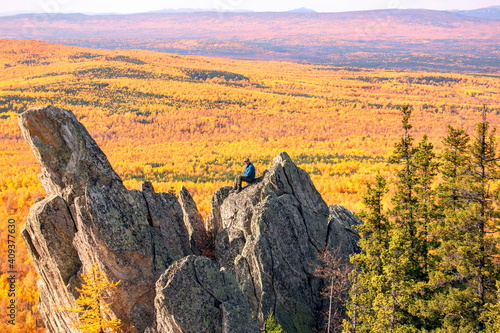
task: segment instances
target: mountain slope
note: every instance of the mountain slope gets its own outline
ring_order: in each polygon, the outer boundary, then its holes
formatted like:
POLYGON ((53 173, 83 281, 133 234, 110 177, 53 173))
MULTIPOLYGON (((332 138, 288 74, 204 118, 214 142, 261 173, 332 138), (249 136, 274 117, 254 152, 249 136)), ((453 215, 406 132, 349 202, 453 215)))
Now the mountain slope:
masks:
MULTIPOLYGON (((208 211, 210 182, 228 183, 240 169, 239 161, 246 147, 252 147, 248 155, 265 164, 285 147, 292 157, 302 156, 299 163, 319 181, 319 189, 329 203, 341 202, 350 208, 360 200, 356 195, 367 166, 380 162, 397 138, 399 127, 399 106, 409 102, 415 109, 414 120, 416 133, 427 133, 431 138, 443 135, 449 122, 469 129, 479 118, 484 103, 492 114, 500 113, 498 80, 496 76, 477 74, 448 74, 417 72, 394 72, 287 63, 242 61, 200 57, 181 56, 140 50, 110 51, 73 47, 34 41, 1 40, 0 65, 3 69, 0 76, 0 123, 5 151, 15 150, 14 156, 24 156, 22 145, 8 143, 20 138, 11 124, 13 114, 34 106, 51 105, 74 110, 108 153, 129 186, 136 186, 139 180, 153 180, 163 184, 163 191, 187 181, 199 189, 193 195, 204 213, 208 211), (129 150, 122 148, 134 144, 137 149, 129 150), (177 142, 190 142, 180 148, 177 142), (190 167, 189 161, 196 161, 196 167, 190 167), (327 190, 341 186, 342 191, 327 190), (166 146, 174 147, 166 152, 166 146)), ((19 179, 14 175, 3 180, 5 188, 19 179)), ((30 157, 24 157, 24 164, 32 165, 30 157)), ((9 160, 3 160, 5 170, 9 169, 9 160)))
POLYGON ((157 13, 118 15, 48 14, 42 17, 46 20, 40 20, 41 14, 26 14, 0 18, 0 36, 4 38, 42 38, 47 39, 59 37, 74 38, 104 37, 111 38, 180 38, 187 39, 210 38, 222 39, 271 38, 340 38, 345 40, 376 39, 387 37, 410 38, 454 38, 467 32, 470 38, 484 37, 486 33, 491 37, 495 36, 494 27, 500 25, 498 21, 465 16, 447 12, 427 10, 399 10, 393 9, 355 12, 335 13, 272 12, 268 13, 199 12, 191 13, 157 13), (236 29, 227 29, 230 27, 239 27, 236 29))

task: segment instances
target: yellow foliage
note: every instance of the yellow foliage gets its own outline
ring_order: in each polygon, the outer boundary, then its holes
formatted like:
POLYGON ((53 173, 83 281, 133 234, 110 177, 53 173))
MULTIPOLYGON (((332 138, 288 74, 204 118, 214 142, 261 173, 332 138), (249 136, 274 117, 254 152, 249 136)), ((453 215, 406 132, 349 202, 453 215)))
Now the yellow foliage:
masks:
MULTIPOLYGON (((0 40, 0 224, 0 238, 6 240, 6 221, 14 215, 20 230, 30 207, 44 192, 37 177, 39 168, 17 125, 16 114, 31 107, 51 105, 72 110, 96 140, 128 188, 138 189, 143 181, 151 181, 158 192, 178 191, 182 184, 191 192, 202 214, 208 216, 211 196, 219 187, 231 185, 235 175, 243 171, 242 159, 247 156, 253 161, 259 175, 272 164, 272 159, 282 151, 286 151, 298 165, 310 173, 312 180, 328 204, 340 204, 355 211, 359 210, 364 183, 378 170, 389 179, 394 173, 394 166, 387 166, 385 159, 400 135, 400 105, 410 103, 415 110, 412 117, 413 133, 417 141, 425 132, 438 149, 448 124, 471 131, 481 117, 483 103, 488 107, 488 119, 496 128, 500 123, 500 82, 495 75, 479 74, 400 72, 378 69, 351 69, 309 64, 236 60, 180 56, 140 50, 118 51, 97 50, 31 41, 0 40)), ((28 296, 19 296, 19 320, 14 328, 6 327, 6 332, 41 332, 40 319, 32 310, 36 304, 34 274, 24 243, 17 233, 17 264, 19 280, 28 296), (28 322, 38 324, 36 329, 27 328, 28 322)), ((6 272, 6 263, 1 261, 1 271, 6 272)), ((0 301, 4 304, 9 300, 2 294, 0 301)), ((4 318, 5 310, 2 306, 0 317, 4 318)), ((7 279, 2 273, 0 281, 7 279)))
POLYGON ((79 329, 82 333, 118 332, 117 331, 121 325, 120 319, 110 317, 110 306, 112 303, 110 300, 120 282, 109 282, 103 271, 99 270, 98 265, 94 263, 86 274, 82 274, 83 283, 82 288, 76 288, 80 294, 76 301, 77 306, 68 310, 79 313, 79 322, 75 323, 75 327, 79 329))

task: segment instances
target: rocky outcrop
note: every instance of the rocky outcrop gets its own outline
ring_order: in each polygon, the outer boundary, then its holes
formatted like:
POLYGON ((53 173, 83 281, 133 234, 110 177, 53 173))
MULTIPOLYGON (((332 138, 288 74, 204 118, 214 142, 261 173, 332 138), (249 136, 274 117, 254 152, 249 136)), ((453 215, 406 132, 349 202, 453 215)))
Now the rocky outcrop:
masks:
POLYGON ((142 331, 153 322, 154 316, 155 281, 174 261, 191 254, 187 230, 184 225, 182 208, 173 195, 154 192, 151 186, 143 191, 127 190, 119 177, 111 167, 106 157, 86 130, 70 111, 52 107, 31 109, 18 116, 22 132, 40 163, 42 172, 40 178, 48 197, 36 203, 32 208, 25 227, 22 233, 30 249, 34 263, 40 275, 41 309, 49 332, 72 332, 72 316, 53 310, 57 305, 74 303, 79 275, 94 263, 98 263, 100 268, 105 271, 110 280, 121 281, 121 287, 112 306, 113 314, 122 320, 125 330, 142 331))
POLYGON ((329 223, 328 230, 327 249, 333 249, 340 248, 340 252, 346 259, 350 254, 359 252, 359 248, 358 244, 359 236, 354 227, 362 223, 354 214, 344 207, 337 205, 331 205, 329 208, 329 223))
POLYGON ((254 315, 262 323, 269 314, 273 314, 286 332, 311 332, 318 324, 316 315, 321 306, 319 295, 321 281, 314 277, 313 273, 317 263, 319 252, 327 245, 329 209, 314 186, 306 172, 297 167, 286 153, 282 153, 274 159, 274 165, 270 167, 258 181, 244 188, 241 192, 229 194, 220 207, 222 229, 217 236, 216 247, 216 258, 220 265, 234 273, 240 287, 249 300, 254 315))
POLYGON ((79 283, 77 273, 81 270, 82 263, 73 244, 76 231, 76 226, 66 203, 60 196, 52 195, 33 206, 28 220, 22 232, 23 237, 28 246, 33 261, 40 277, 38 284, 41 300, 39 309, 49 331, 54 332, 63 332, 78 333, 78 330, 74 329, 72 324, 77 318, 76 313, 66 313, 54 310, 55 306, 63 309, 74 306, 75 285, 79 283))
POLYGON ((222 229, 222 219, 220 209, 220 207, 224 201, 229 195, 232 187, 227 186, 219 189, 215 192, 211 199, 211 210, 210 214, 207 218, 207 221, 206 225, 208 233, 214 235, 218 234, 222 229))
MULTIPOLYGON (((161 235, 157 242, 164 242, 169 251, 155 253, 155 269, 161 273, 169 264, 178 259, 183 257, 187 254, 191 253, 191 250, 188 231, 184 222, 186 218, 181 205, 174 194, 170 193, 155 193, 153 186, 149 181, 142 184, 142 194, 145 200, 148 212, 148 220, 150 225, 157 231, 154 235, 161 235), (166 264, 162 266, 161 258, 166 258, 166 264)), ((194 211, 196 207, 191 208, 194 211)))
POLYGON ((360 222, 347 210, 339 206, 328 207, 312 183, 307 173, 295 165, 286 153, 279 154, 261 177, 238 192, 232 192, 230 187, 221 188, 213 195, 210 215, 204 223, 189 192, 183 186, 178 199, 171 193, 156 193, 151 183, 145 182, 140 190, 127 190, 96 143, 71 112, 53 107, 31 109, 20 115, 19 120, 23 134, 41 165, 41 182, 48 196, 33 205, 22 233, 39 274, 40 309, 49 332, 76 332, 72 325, 76 318, 74 313, 53 310, 74 304, 81 274, 95 262, 111 281, 121 281, 119 291, 115 296, 110 315, 122 319, 124 332, 258 332, 271 313, 288 333, 316 331, 321 325, 319 312, 324 306, 319 292, 324 282, 313 274, 323 249, 340 247, 346 257, 357 250, 358 236, 352 227, 360 222))

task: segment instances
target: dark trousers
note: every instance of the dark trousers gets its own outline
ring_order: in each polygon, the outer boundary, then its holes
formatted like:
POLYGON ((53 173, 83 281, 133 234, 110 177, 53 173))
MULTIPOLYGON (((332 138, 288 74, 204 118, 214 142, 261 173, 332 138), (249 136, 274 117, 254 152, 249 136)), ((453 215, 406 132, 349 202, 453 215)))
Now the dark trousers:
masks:
POLYGON ((252 179, 241 175, 237 175, 239 176, 236 176, 234 182, 233 189, 237 190, 241 190, 242 186, 242 181, 249 183, 253 181, 252 179))

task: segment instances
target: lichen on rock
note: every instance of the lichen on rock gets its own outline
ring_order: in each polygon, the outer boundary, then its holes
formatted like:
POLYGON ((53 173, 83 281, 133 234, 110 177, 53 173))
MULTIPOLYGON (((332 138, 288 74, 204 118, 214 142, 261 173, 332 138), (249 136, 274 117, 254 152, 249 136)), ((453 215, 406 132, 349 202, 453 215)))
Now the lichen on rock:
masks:
POLYGON ((256 323, 251 317, 248 302, 239 288, 232 274, 220 268, 217 263, 205 257, 191 255, 175 262, 159 279, 156 285, 157 295, 155 301, 157 319, 156 328, 158 332, 214 332, 229 333, 236 332, 247 333, 260 332, 256 323))

